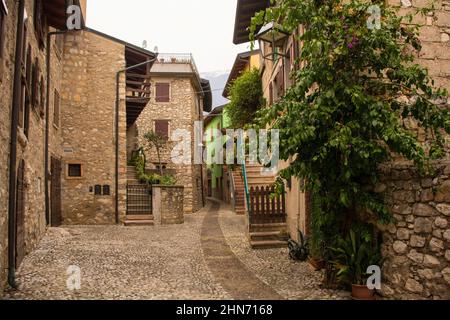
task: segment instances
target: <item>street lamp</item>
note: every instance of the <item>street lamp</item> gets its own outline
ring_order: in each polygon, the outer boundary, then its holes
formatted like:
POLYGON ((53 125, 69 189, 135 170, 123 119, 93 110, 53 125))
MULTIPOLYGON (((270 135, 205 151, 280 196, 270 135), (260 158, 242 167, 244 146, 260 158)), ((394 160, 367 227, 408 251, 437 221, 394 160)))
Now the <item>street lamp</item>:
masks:
POLYGON ((286 57, 282 50, 286 39, 291 35, 282 29, 279 25, 274 22, 270 22, 261 28, 259 32, 256 36, 256 38, 259 42, 260 47, 262 50, 263 58, 267 60, 276 61, 280 57, 286 57), (269 43, 269 52, 265 52, 264 44, 269 43))

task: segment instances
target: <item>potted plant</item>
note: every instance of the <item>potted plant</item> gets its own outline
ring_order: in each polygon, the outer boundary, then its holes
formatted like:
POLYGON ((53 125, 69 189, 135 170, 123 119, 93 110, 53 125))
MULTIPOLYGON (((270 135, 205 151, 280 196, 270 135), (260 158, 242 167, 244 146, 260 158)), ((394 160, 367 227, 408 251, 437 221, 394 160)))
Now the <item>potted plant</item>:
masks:
POLYGON ((372 238, 370 234, 358 229, 357 233, 353 228, 345 239, 341 238, 337 241, 338 248, 330 248, 333 256, 332 264, 337 271, 337 278, 342 284, 351 285, 352 291, 352 298, 356 300, 375 300, 375 295, 374 290, 369 289, 367 285, 367 280, 370 275, 367 272, 368 267, 372 265, 381 265, 381 254, 378 246, 373 244, 372 238))
POLYGON ((308 239, 306 239, 301 231, 299 231, 299 242, 294 241, 293 239, 289 239, 288 241, 289 255, 292 260, 299 261, 305 261, 308 259, 309 253, 309 248, 308 239))

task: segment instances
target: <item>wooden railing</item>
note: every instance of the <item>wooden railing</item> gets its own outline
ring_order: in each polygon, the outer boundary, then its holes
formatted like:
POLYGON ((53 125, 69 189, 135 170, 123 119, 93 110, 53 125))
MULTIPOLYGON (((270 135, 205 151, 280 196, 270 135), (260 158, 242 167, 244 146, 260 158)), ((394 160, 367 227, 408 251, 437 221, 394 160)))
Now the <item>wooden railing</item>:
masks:
POLYGON ((286 201, 284 193, 280 195, 276 194, 274 186, 262 186, 260 187, 251 187, 249 191, 249 198, 250 198, 248 210, 249 214, 249 220, 250 224, 277 223, 286 223, 286 201))

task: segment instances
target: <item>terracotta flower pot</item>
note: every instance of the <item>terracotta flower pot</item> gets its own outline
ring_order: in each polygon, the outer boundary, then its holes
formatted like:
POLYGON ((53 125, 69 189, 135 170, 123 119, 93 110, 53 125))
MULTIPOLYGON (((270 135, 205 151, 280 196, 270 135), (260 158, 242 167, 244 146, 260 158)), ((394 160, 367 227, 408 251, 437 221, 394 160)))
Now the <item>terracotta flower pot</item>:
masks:
POLYGON ((352 298, 355 300, 375 300, 375 291, 370 289, 365 285, 354 285, 353 283, 352 288, 352 298))
POLYGON ((309 264, 317 271, 319 271, 325 268, 325 261, 313 258, 310 258, 309 260, 309 264))

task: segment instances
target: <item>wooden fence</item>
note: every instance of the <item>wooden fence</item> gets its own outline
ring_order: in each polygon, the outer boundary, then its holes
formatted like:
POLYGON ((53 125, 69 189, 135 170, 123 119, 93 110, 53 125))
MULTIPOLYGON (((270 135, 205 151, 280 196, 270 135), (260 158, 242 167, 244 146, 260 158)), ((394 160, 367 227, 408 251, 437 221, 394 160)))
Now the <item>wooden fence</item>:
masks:
POLYGON ((286 223, 286 201, 284 193, 280 195, 275 194, 275 186, 259 186, 257 187, 251 187, 249 191, 250 195, 249 214, 250 224, 279 223, 286 223))

